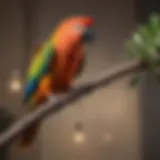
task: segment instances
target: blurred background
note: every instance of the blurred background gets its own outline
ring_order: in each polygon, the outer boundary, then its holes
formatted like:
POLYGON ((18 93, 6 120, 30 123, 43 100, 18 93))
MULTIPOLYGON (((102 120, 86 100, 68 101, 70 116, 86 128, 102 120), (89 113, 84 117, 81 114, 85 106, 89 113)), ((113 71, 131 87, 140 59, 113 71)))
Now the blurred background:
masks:
MULTIPOLYGON (((160 92, 160 87, 148 76, 142 85, 135 89, 129 88, 128 84, 129 76, 118 81, 111 85, 96 91, 90 95, 78 101, 55 115, 45 119, 36 143, 27 153, 22 154, 16 150, 13 143, 9 157, 9 160, 98 160, 154 160, 160 159, 160 132, 159 128, 160 112, 159 106, 160 102, 159 96, 160 92)), ((98 73, 111 68, 115 65, 127 61, 124 55, 125 49, 125 43, 138 24, 145 22, 148 16, 151 12, 160 11, 159 0, 117 0, 60 0, 56 1, 50 0, 0 0, 0 72, 0 104, 19 118, 22 114, 23 110, 22 105, 22 97, 24 78, 25 74, 30 58, 39 45, 47 38, 57 23, 68 16, 80 14, 86 14, 91 16, 96 20, 95 28, 97 41, 86 48, 87 54, 87 63, 85 71, 81 77, 75 83, 83 83, 98 73)))

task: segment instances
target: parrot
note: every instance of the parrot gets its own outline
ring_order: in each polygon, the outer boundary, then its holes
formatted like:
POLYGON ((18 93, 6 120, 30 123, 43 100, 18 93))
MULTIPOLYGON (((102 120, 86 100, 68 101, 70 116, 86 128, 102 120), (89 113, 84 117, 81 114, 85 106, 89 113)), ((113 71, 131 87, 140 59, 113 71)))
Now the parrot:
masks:
MULTIPOLYGON (((84 68, 85 62, 85 53, 84 49, 86 43, 94 41, 94 30, 93 32, 94 19, 89 16, 80 15, 82 16, 75 16, 69 17, 65 19, 61 22, 59 24, 51 34, 47 41, 45 41, 41 47, 35 53, 31 59, 31 60, 27 74, 24 90, 23 102, 27 107, 28 112, 30 113, 36 110, 38 106, 46 101, 56 97, 56 95, 68 92, 72 87, 72 83, 76 77, 78 77, 82 72, 84 68)), ((38 121, 30 126, 21 133, 20 137, 20 146, 23 148, 31 146, 35 140, 38 134, 41 125, 41 121, 38 121)))

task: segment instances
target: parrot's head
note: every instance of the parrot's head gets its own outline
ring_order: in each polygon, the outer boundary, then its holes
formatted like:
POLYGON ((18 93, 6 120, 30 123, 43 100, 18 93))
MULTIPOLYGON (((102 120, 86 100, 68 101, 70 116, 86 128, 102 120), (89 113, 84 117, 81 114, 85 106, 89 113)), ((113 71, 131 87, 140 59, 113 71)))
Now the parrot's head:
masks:
POLYGON ((92 18, 91 17, 83 16, 74 16, 76 17, 72 17, 67 19, 63 21, 59 27, 59 33, 64 36, 68 38, 73 39, 76 41, 76 40, 80 41, 78 40, 85 42, 90 42, 94 40, 93 23, 94 23, 92 18))
POLYGON ((72 20, 74 21, 70 20, 74 23, 72 24, 71 22, 71 27, 70 25, 73 34, 78 37, 82 39, 83 41, 88 42, 93 41, 94 39, 93 24, 93 19, 89 17, 76 17, 72 20))

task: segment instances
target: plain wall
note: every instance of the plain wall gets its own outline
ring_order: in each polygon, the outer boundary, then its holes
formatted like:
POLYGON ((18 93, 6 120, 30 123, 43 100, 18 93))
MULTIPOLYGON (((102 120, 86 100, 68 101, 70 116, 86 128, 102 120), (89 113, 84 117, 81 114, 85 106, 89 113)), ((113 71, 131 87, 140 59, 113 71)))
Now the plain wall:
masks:
MULTIPOLYGON (((48 117, 43 123, 40 135, 36 145, 31 149, 29 154, 25 155, 17 155, 14 150, 11 159, 50 160, 56 159, 61 160, 83 159, 102 160, 106 159, 113 160, 139 160, 141 157, 141 143, 140 139, 141 133, 139 127, 139 94, 138 89, 130 89, 127 83, 130 78, 129 76, 111 85, 99 90, 79 101, 75 104, 67 108, 56 115, 48 117), (84 131, 86 135, 86 140, 84 144, 79 145, 74 143, 72 139, 72 135, 74 131, 74 123, 80 120, 84 126, 84 131), (104 135, 110 135, 113 137, 110 143, 105 142, 104 135)), ((7 1, 3 1, 4 6, 0 5, 3 11, 0 15, 4 21, 4 28, 0 29, 3 36, 0 40, 3 47, 0 60, 3 67, 3 71, 6 70, 1 77, 1 88, 6 89, 6 80, 10 75, 13 68, 18 66, 24 75, 24 67, 33 50, 47 38, 49 34, 59 21, 66 17, 76 14, 88 14, 95 18, 96 23, 95 28, 97 35, 97 41, 92 45, 87 47, 87 62, 85 72, 76 82, 82 83, 86 80, 90 80, 91 77, 102 71, 110 68, 119 63, 126 61, 124 54, 124 43, 130 35, 136 25, 133 0, 101 0, 97 1, 85 0, 78 1, 70 0, 66 1, 34 0, 31 5, 28 25, 29 33, 27 30, 26 24, 23 18, 25 17, 21 3, 19 2, 8 5, 7 1), (26 41, 26 36, 29 41, 26 41), (26 31, 28 36, 25 35, 26 31)), ((1 92, 1 103, 11 106, 13 103, 16 108, 9 107, 15 111, 19 112, 23 109, 20 107, 22 94, 13 94, 6 92, 1 92)))

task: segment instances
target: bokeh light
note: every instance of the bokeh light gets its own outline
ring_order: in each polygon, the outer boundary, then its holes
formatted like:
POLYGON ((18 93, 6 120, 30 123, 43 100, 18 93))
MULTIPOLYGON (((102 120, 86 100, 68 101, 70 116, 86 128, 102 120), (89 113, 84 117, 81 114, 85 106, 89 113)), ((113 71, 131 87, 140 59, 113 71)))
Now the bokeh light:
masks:
POLYGON ((22 84, 20 76, 20 72, 19 74, 18 70, 14 70, 16 71, 13 71, 11 79, 9 83, 9 87, 12 92, 19 92, 22 88, 22 84))
POLYGON ((79 131, 78 131, 74 133, 73 136, 73 141, 77 144, 81 144, 85 142, 85 134, 83 132, 79 131))

